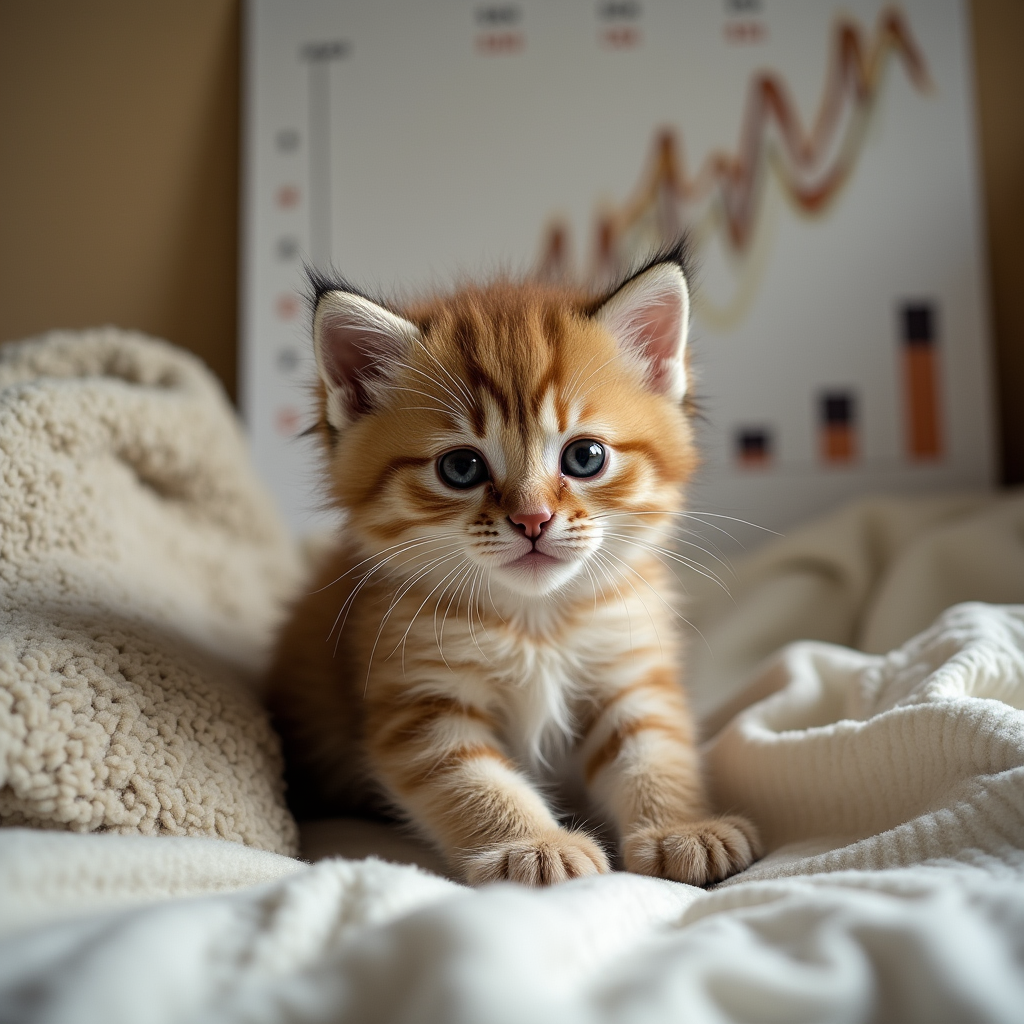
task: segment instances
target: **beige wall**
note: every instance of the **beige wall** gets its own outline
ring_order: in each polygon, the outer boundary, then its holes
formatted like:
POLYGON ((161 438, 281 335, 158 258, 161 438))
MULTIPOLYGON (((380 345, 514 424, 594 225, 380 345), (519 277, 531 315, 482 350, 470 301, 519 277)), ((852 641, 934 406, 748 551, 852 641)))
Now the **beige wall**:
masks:
MULTIPOLYGON (((0 0, 0 341, 23 336, 54 326, 74 327, 111 322, 148 331, 189 347, 209 363, 234 396, 236 355, 239 0, 0 0)), ((973 8, 1005 480, 1024 483, 1024 95, 1024 1, 976 0, 973 8)))
POLYGON ((234 393, 236 350, 239 0, 0 0, 0 341, 51 328, 113 323, 163 336, 200 354, 234 393))

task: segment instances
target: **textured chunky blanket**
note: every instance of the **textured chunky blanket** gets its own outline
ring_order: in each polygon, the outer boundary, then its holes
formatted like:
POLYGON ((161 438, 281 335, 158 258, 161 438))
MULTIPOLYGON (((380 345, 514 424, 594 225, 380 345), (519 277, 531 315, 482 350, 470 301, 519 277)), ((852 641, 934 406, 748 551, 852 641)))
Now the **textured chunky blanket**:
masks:
MULTIPOLYGON (((413 867, 369 859, 327 859, 312 865, 218 840, 0 831, 0 1018, 22 1021, 435 1022, 667 1022, 1021 1021, 1024 992, 1024 578, 1018 578, 1013 606, 966 602, 944 611, 927 629, 883 655, 816 641, 792 644, 752 671, 734 705, 748 705, 708 742, 708 759, 719 801, 752 814, 768 842, 766 859, 713 891, 618 872, 536 892, 503 885, 472 891, 413 867)), ((859 574, 836 575, 835 560, 852 567, 860 530, 837 530, 833 547, 823 546, 818 526, 785 542, 783 557, 765 551, 753 576, 740 569, 736 616, 745 615, 767 587, 777 595, 772 628, 789 628, 779 594, 789 593, 794 615, 810 589, 832 579, 835 592, 872 576, 855 619, 870 622, 876 602, 918 578, 939 586, 951 564, 943 536, 961 530, 951 555, 1001 548, 1001 557, 966 561, 987 586, 1003 586, 1002 573, 1024 550, 1024 500, 970 502, 932 521, 933 552, 946 552, 927 572, 877 552, 859 574), (810 576, 788 590, 780 580, 793 571, 810 576)), ((905 556, 927 549, 925 529, 901 546, 905 556)), ((869 515, 875 534, 897 507, 869 515)))
POLYGON ((251 686, 269 645, 284 598, 297 580, 297 555, 252 469, 239 425, 217 382, 196 359, 161 342, 111 329, 57 334, 0 348, 0 824, 80 831, 217 836, 284 853, 296 851, 296 830, 283 801, 279 747, 251 686))

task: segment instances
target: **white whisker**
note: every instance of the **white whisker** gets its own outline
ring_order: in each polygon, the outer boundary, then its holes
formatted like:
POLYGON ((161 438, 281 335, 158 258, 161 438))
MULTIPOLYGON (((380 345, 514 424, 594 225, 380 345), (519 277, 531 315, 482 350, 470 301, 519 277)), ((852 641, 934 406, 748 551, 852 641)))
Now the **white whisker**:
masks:
POLYGON ((428 392, 402 385, 391 385, 390 390, 397 391, 404 391, 409 393, 416 394, 436 402, 443 408, 434 409, 433 411, 440 412, 446 411, 452 415, 458 420, 464 416, 464 411, 454 406, 435 395, 428 392))
MULTIPOLYGON (((641 604, 650 621, 659 645, 659 650, 663 650, 656 623, 649 609, 629 579, 623 576, 623 580, 630 588, 641 604)), ((632 571, 641 578, 656 595, 660 597, 657 591, 643 576, 621 559, 609 551, 594 552, 606 559, 613 559, 632 571)), ((630 633, 630 646, 632 652, 632 633, 630 633)))
POLYGON ((441 380, 419 367, 407 362, 401 362, 396 365, 404 368, 408 371, 417 374, 430 384, 434 385, 446 394, 468 415, 468 409, 466 408, 464 398, 455 392, 441 380))
POLYGON ((475 604, 476 589, 482 573, 482 566, 474 574, 472 580, 467 603, 468 607, 468 622, 469 630, 475 646, 489 664, 491 659, 490 659, 480 645, 473 623, 473 615, 475 604))
MULTIPOLYGON (((444 533, 427 536, 420 536, 385 547, 356 563, 334 581, 336 582, 345 576, 355 572, 360 566, 386 552, 399 548, 414 547, 440 540, 462 537, 462 533, 458 531, 449 531, 444 533)), ((318 593, 327 588, 325 587, 312 593, 318 593)))
POLYGON ((393 611, 418 580, 429 573, 434 566, 452 558, 458 557, 457 553, 435 559, 418 571, 401 585, 381 620, 368 661, 366 678, 364 684, 364 698, 366 693, 376 651, 383 631, 393 611))
POLYGON ((491 587, 492 573, 490 569, 486 569, 487 577, 487 593, 492 609, 498 617, 503 623, 507 623, 504 617, 495 605, 491 591, 491 587))
MULTIPOLYGON (((397 650, 400 645, 402 649, 402 664, 403 674, 405 674, 405 655, 407 639, 418 616, 431 597, 440 587, 444 587, 447 582, 468 559, 465 558, 439 582, 428 593, 413 615, 401 639, 389 656, 389 659, 397 650)), ((444 592, 442 589, 442 594, 438 599, 438 604, 444 592)), ((442 660, 444 660, 443 652, 441 652, 442 660)))
POLYGON ((711 580, 728 593, 728 588, 723 580, 715 573, 695 561, 661 546, 655 545, 629 535, 606 531, 606 536, 633 544, 656 555, 661 559, 667 557, 711 580))
POLYGON ((702 633, 696 625, 670 604, 652 584, 643 577, 644 576, 627 563, 619 559, 610 552, 605 553, 618 561, 641 579, 662 603, 666 609, 678 618, 697 633, 701 638, 708 650, 713 654, 712 648, 702 633))
MULTIPOLYGON (((344 614, 345 618, 341 623, 341 627, 338 638, 339 640, 355 598, 373 575, 391 560, 400 556, 408 551, 448 537, 458 537, 462 535, 454 533, 443 534, 436 538, 423 538, 391 546, 401 548, 383 559, 362 575, 359 581, 350 593, 341 607, 325 640, 327 643, 344 614)), ((364 559, 342 576, 348 575, 356 568, 375 556, 364 559)), ((448 550, 458 545, 452 544, 447 546, 444 550, 448 550)), ((338 643, 336 640, 335 654, 337 650, 338 643)))
MULTIPOLYGON (((628 524, 628 528, 632 530, 644 530, 662 535, 668 532, 673 542, 693 548, 701 552, 720 564, 729 574, 736 575, 733 567, 719 554, 696 542, 683 539, 678 535, 680 531, 673 530, 669 531, 655 526, 649 526, 642 524, 628 524)), ((681 531, 693 536, 700 536, 692 531, 681 531)), ((606 531, 609 536, 613 535, 610 531, 606 531)))
POLYGON ((432 359, 442 372, 446 375, 465 397, 470 406, 474 406, 476 401, 472 393, 466 385, 460 379, 450 372, 443 362, 433 352, 428 349, 424 348, 424 352, 432 359))
MULTIPOLYGON (((439 651, 443 650, 443 637, 446 620, 448 615, 457 596, 460 592, 465 579, 472 570, 473 566, 467 559, 467 564, 465 569, 454 582, 456 588, 453 592, 450 598, 441 622, 440 633, 438 640, 439 651)), ((436 608, 435 610, 435 622, 436 620, 436 608)))
POLYGON ((590 581, 593 594, 593 603, 591 619, 592 624, 597 616, 598 602, 598 593, 599 585, 593 571, 587 561, 583 561, 582 566, 590 581))

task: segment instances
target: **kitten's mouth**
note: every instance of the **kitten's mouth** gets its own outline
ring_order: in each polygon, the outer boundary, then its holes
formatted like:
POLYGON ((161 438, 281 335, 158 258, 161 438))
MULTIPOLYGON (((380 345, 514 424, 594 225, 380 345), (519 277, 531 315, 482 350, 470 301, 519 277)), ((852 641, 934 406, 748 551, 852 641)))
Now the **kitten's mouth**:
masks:
POLYGON ((572 577, 578 569, 580 564, 578 560, 559 557, 534 549, 500 566, 506 586, 522 594, 533 596, 540 596, 549 593, 572 577))
POLYGON ((561 564, 562 560, 534 549, 522 556, 504 565, 503 568, 509 569, 522 568, 532 571, 540 571, 561 564))

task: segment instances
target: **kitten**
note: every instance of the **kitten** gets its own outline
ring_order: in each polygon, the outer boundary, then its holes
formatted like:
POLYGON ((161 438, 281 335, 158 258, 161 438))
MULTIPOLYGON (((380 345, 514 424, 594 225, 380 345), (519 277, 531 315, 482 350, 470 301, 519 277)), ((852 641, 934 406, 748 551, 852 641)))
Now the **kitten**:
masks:
POLYGON ((748 866, 759 850, 755 829, 743 817, 710 817, 690 716, 680 684, 680 659, 670 576, 660 560, 697 457, 686 409, 689 296, 682 249, 657 258, 602 300, 535 284, 494 283, 398 310, 313 274, 320 424, 332 501, 346 514, 340 542, 280 638, 272 674, 271 702, 292 768, 292 790, 351 812, 382 799, 420 828, 470 884, 505 879, 537 885, 610 870, 606 852, 587 832, 562 827, 537 784, 552 757, 561 760, 560 775, 578 777, 620 838, 626 869, 703 886, 748 866))

